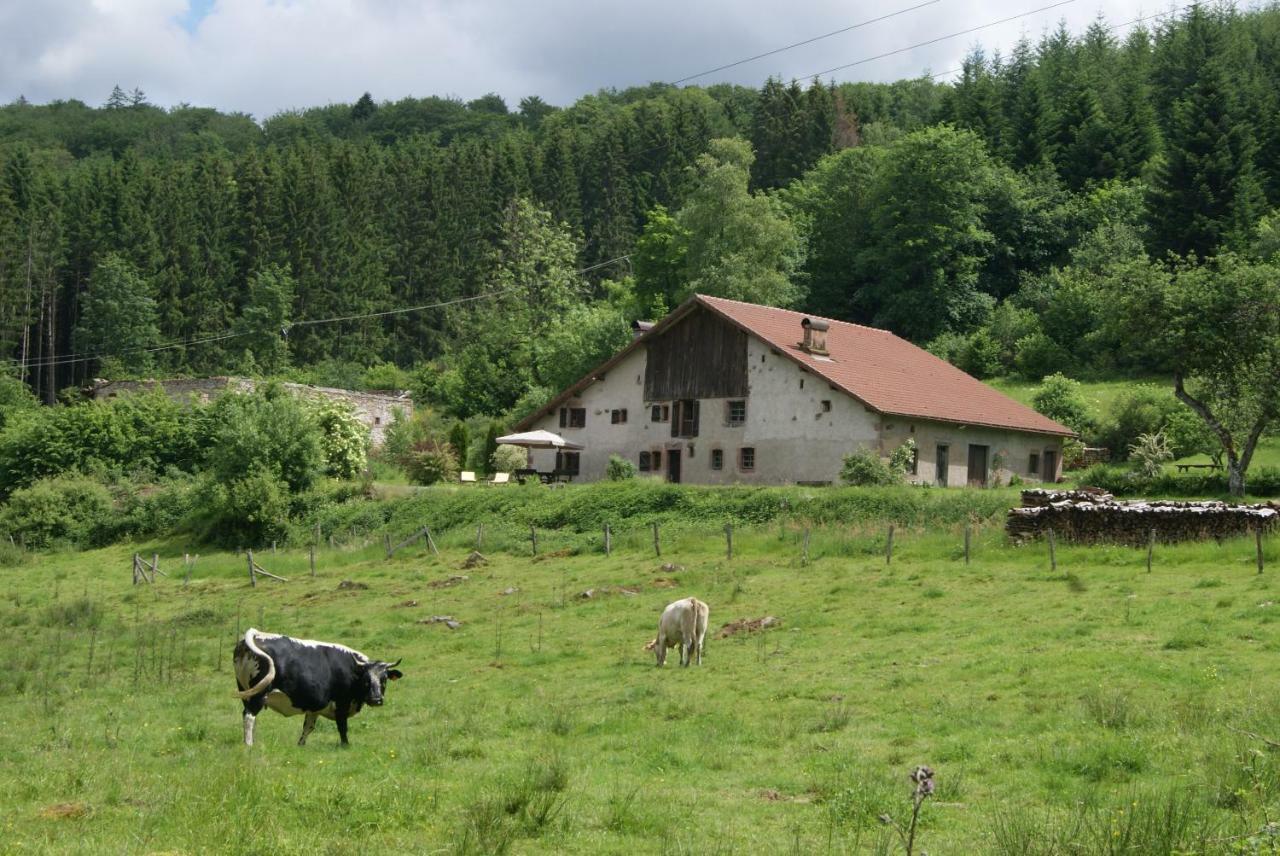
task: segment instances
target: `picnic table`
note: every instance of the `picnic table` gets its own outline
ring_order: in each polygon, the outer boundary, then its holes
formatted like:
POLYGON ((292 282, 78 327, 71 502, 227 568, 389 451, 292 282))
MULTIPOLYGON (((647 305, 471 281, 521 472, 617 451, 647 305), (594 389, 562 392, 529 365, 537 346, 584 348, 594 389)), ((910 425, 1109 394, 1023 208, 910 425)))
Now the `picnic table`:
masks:
POLYGON ((550 484, 558 482, 567 482, 572 480, 573 474, 563 470, 540 471, 532 468, 516 469, 514 473, 517 480, 522 485, 527 478, 537 478, 542 484, 550 484))
POLYGON ((1179 473, 1180 472, 1188 472, 1193 469, 1199 469, 1220 470, 1222 466, 1212 463, 1202 464, 1184 463, 1175 465, 1179 473))

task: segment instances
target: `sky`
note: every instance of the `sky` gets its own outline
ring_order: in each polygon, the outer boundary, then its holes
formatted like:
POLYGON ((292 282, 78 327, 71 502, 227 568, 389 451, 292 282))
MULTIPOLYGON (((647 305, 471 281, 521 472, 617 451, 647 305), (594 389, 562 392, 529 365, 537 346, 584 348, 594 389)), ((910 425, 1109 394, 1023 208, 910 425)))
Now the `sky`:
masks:
MULTIPOLYGON (((757 87, 770 75, 805 78, 854 62, 854 66, 825 74, 823 79, 880 81, 952 71, 974 45, 1006 51, 1024 34, 1034 38, 1061 21, 1078 33, 1100 15, 1112 26, 1170 11, 1168 0, 794 0, 784 3, 753 0, 407 0, 0 0, 0 104, 23 96, 35 103, 74 98, 99 106, 115 86, 143 89, 152 103, 167 107, 181 103, 249 113, 261 120, 281 111, 355 100, 366 90, 378 101, 435 95, 472 99, 496 91, 513 107, 528 94, 562 106, 596 90, 675 80, 796 42, 901 11, 892 17, 691 81, 700 85, 726 81, 757 87), (940 38, 1016 15, 1022 17, 952 38, 940 38)), ((1121 37, 1132 25, 1114 31, 1121 37)))

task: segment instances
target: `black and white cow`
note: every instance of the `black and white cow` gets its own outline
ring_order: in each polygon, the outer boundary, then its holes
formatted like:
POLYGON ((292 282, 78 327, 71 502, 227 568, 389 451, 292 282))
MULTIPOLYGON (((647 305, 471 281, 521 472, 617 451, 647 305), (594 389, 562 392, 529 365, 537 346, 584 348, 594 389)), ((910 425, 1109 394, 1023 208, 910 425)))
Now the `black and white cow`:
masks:
POLYGON ((401 662, 389 663, 371 660, 363 654, 340 644, 300 639, 262 632, 251 627, 235 647, 233 661, 239 690, 236 694, 244 703, 244 743, 253 746, 255 719, 264 706, 286 716, 305 715, 302 733, 298 743, 304 745, 319 716, 335 720, 342 745, 348 745, 348 718, 358 713, 364 705, 379 706, 383 704, 386 681, 399 679, 403 674, 395 668, 401 662))

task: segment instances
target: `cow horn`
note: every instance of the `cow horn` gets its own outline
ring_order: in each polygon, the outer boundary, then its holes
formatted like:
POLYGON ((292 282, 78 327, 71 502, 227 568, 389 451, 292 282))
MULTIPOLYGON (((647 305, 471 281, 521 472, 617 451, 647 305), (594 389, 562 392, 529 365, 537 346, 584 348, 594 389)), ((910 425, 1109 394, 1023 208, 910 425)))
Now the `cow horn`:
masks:
POLYGON ((403 658, 399 658, 393 663, 388 664, 387 668, 395 668, 401 663, 403 658))

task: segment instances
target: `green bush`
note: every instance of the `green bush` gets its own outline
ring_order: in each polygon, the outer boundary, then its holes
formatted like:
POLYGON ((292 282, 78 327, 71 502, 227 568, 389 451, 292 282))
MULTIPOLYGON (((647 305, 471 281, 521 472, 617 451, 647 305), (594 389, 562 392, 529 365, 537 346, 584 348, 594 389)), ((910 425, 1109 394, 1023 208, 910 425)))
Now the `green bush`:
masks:
POLYGON ((1004 367, 1001 358, 1001 345, 986 329, 978 329, 969 339, 958 355, 958 367, 977 378, 987 378, 996 376, 1002 373, 1004 367))
POLYGON ((321 430, 312 408, 284 390, 273 385, 249 394, 225 394, 215 401, 208 414, 213 426, 208 461, 208 471, 220 481, 226 484, 268 472, 275 480, 284 482, 290 491, 299 492, 308 488, 323 469, 321 430))
POLYGON ((525 469, 528 462, 528 456, 526 450, 519 447, 507 445, 497 445, 490 461, 493 472, 511 472, 518 469, 525 469))
POLYGON ((899 475, 873 451, 862 448, 857 451, 844 457, 839 479, 848 484, 858 486, 891 485, 899 482, 899 475))
POLYGON ((1045 377, 1041 386, 1035 393, 1032 400, 1033 408, 1038 412, 1070 428, 1078 434, 1085 435, 1093 429, 1093 422, 1086 405, 1081 384, 1057 372, 1045 377))
POLYGON ((616 455, 611 455, 606 468, 606 476, 609 481, 622 481, 635 478, 637 472, 636 465, 629 460, 616 455))
POLYGON ((429 485, 441 482, 451 482, 457 479, 459 471, 458 461, 452 447, 446 443, 439 443, 428 440, 420 443, 405 457, 403 464, 407 474, 412 482, 422 485, 429 485))
POLYGON ((352 405, 346 402, 329 399, 320 399, 310 403, 319 429, 319 439, 324 472, 338 479, 356 479, 362 474, 368 464, 369 434, 367 428, 360 422, 352 405))
POLYGON ((1160 432, 1172 421, 1180 418, 1180 411, 1185 410, 1185 406, 1175 399, 1170 390, 1147 385, 1140 385, 1115 400, 1097 433, 1097 444, 1110 449, 1113 460, 1123 460, 1140 435, 1160 432))
POLYGON ((106 541, 114 512, 111 494, 100 482, 82 476, 67 474, 40 480, 28 487, 15 490, 5 505, 0 506, 0 532, 34 548, 63 544, 84 548, 98 546, 106 541))
POLYGON ((1042 332, 1036 332, 1018 340, 1015 346, 1014 364, 1019 374, 1032 381, 1038 381, 1053 373, 1059 372, 1062 368, 1070 363, 1070 354, 1048 335, 1042 332))
POLYGON ((274 540, 285 540, 289 530, 290 495, 288 485, 269 470, 259 469, 227 482, 207 477, 201 481, 198 491, 197 510, 191 522, 203 540, 227 547, 249 547, 266 545, 274 540))
POLYGON ((183 477, 144 487, 140 489, 132 488, 125 491, 120 501, 121 508, 114 518, 110 530, 112 539, 117 540, 125 538, 156 538, 168 536, 180 529, 196 510, 198 497, 197 482, 189 477, 183 477))

